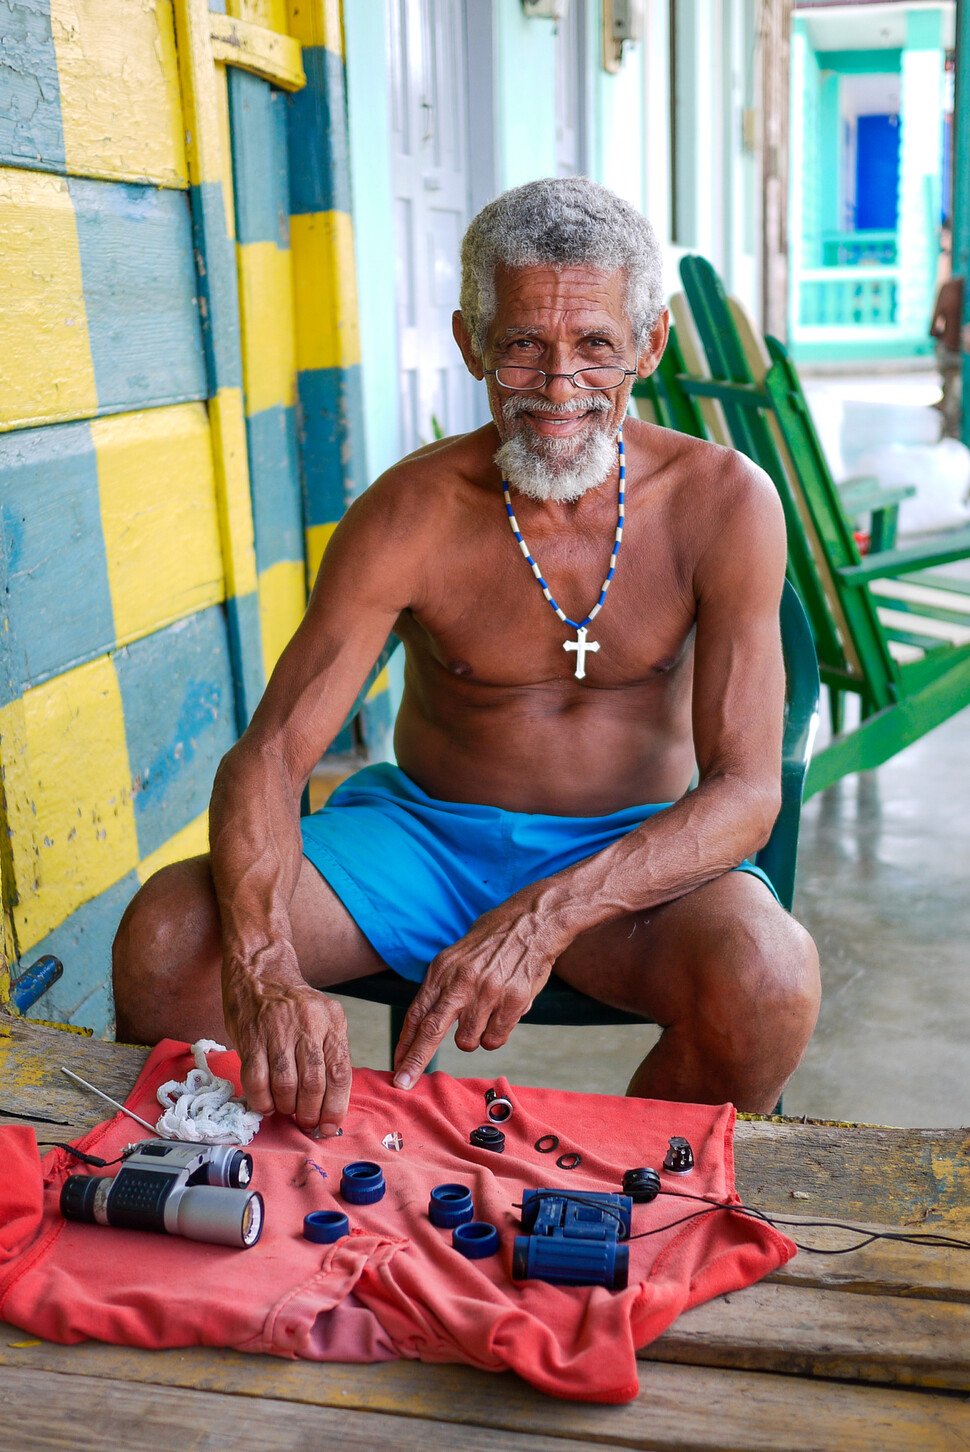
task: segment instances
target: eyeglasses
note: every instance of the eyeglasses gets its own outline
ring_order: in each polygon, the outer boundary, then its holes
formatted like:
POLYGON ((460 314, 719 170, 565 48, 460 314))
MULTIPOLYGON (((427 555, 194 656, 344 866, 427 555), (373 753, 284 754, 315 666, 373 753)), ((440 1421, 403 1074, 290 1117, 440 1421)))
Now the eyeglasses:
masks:
POLYGON ((636 376, 636 370, 628 370, 618 366, 598 366, 585 368, 572 373, 549 373, 540 369, 515 366, 504 366, 494 369, 484 369, 485 376, 494 376, 499 386, 512 391, 530 391, 542 388, 553 378, 566 378, 577 388, 590 391, 609 390, 621 386, 626 377, 636 376))

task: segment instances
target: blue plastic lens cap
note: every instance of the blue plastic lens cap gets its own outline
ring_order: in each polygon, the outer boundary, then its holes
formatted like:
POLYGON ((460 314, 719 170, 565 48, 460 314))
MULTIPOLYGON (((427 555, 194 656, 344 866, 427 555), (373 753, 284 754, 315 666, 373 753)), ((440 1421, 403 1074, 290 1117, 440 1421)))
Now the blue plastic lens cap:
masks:
POLYGON ((349 1230, 349 1222, 346 1214, 336 1211, 318 1211, 307 1214, 304 1219, 303 1230, 304 1237, 308 1240, 317 1243, 331 1243, 348 1234, 349 1230))
POLYGON ((428 1213, 431 1223, 440 1228, 450 1228, 471 1222, 474 1218, 474 1214, 471 1193, 465 1186, 455 1183, 446 1183, 432 1188, 428 1213))
POLYGON ((495 1254, 499 1248, 499 1238, 497 1229, 492 1225, 485 1222, 472 1221, 455 1227, 452 1234, 452 1247, 468 1259, 484 1258, 495 1254))
POLYGON ((386 1185, 381 1167, 373 1162, 362 1161, 349 1164, 343 1167, 340 1189, 341 1197, 348 1203, 359 1205, 373 1204, 381 1200, 385 1193, 386 1185))

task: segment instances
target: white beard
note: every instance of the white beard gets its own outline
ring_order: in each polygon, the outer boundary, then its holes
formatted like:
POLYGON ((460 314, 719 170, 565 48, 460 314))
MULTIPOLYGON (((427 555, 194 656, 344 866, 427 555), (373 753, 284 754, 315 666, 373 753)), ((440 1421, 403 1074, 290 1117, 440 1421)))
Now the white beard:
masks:
MULTIPOLYGON (((611 425, 593 427, 579 446, 570 438, 551 438, 534 434, 525 422, 499 448, 493 459, 504 477, 517 491, 537 501, 574 502, 607 479, 617 463, 616 435, 611 425)), ((501 408, 506 425, 511 428, 518 415, 526 410, 555 412, 578 411, 601 406, 588 400, 573 400, 568 404, 542 409, 535 400, 522 398, 505 399, 501 408)), ((602 411, 609 414, 608 404, 602 411)))

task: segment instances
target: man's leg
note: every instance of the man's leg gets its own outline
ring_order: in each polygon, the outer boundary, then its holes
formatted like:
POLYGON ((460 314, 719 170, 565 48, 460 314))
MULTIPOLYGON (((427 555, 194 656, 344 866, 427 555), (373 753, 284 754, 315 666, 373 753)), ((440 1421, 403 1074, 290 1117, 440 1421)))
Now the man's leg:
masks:
MULTIPOLYGON (((139 891, 125 912, 114 943, 113 971, 118 1041, 153 1043, 166 1036, 191 1042, 203 1036, 227 1043, 221 996, 222 949, 219 913, 207 855, 163 868, 139 891)), ((303 975, 311 985, 324 988, 387 968, 325 880, 305 858, 291 906, 294 945, 303 975)))
POLYGON ((770 1112, 804 1052, 817 1018, 820 995, 817 951, 808 933, 774 900, 762 882, 749 873, 732 872, 671 903, 591 930, 573 943, 556 965, 556 973, 572 986, 609 1005, 640 1013, 662 1026, 662 1036, 635 1073, 627 1091, 630 1095, 706 1103, 733 1102, 743 1111, 770 1112))

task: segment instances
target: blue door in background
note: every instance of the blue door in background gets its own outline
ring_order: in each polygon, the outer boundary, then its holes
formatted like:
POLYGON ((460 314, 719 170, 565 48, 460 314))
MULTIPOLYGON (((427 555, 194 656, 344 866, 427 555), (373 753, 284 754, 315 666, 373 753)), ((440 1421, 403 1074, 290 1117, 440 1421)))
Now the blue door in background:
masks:
POLYGON ((896 231, 898 215, 899 127, 897 116, 876 114, 859 116, 857 126, 856 193, 856 230, 896 231))

